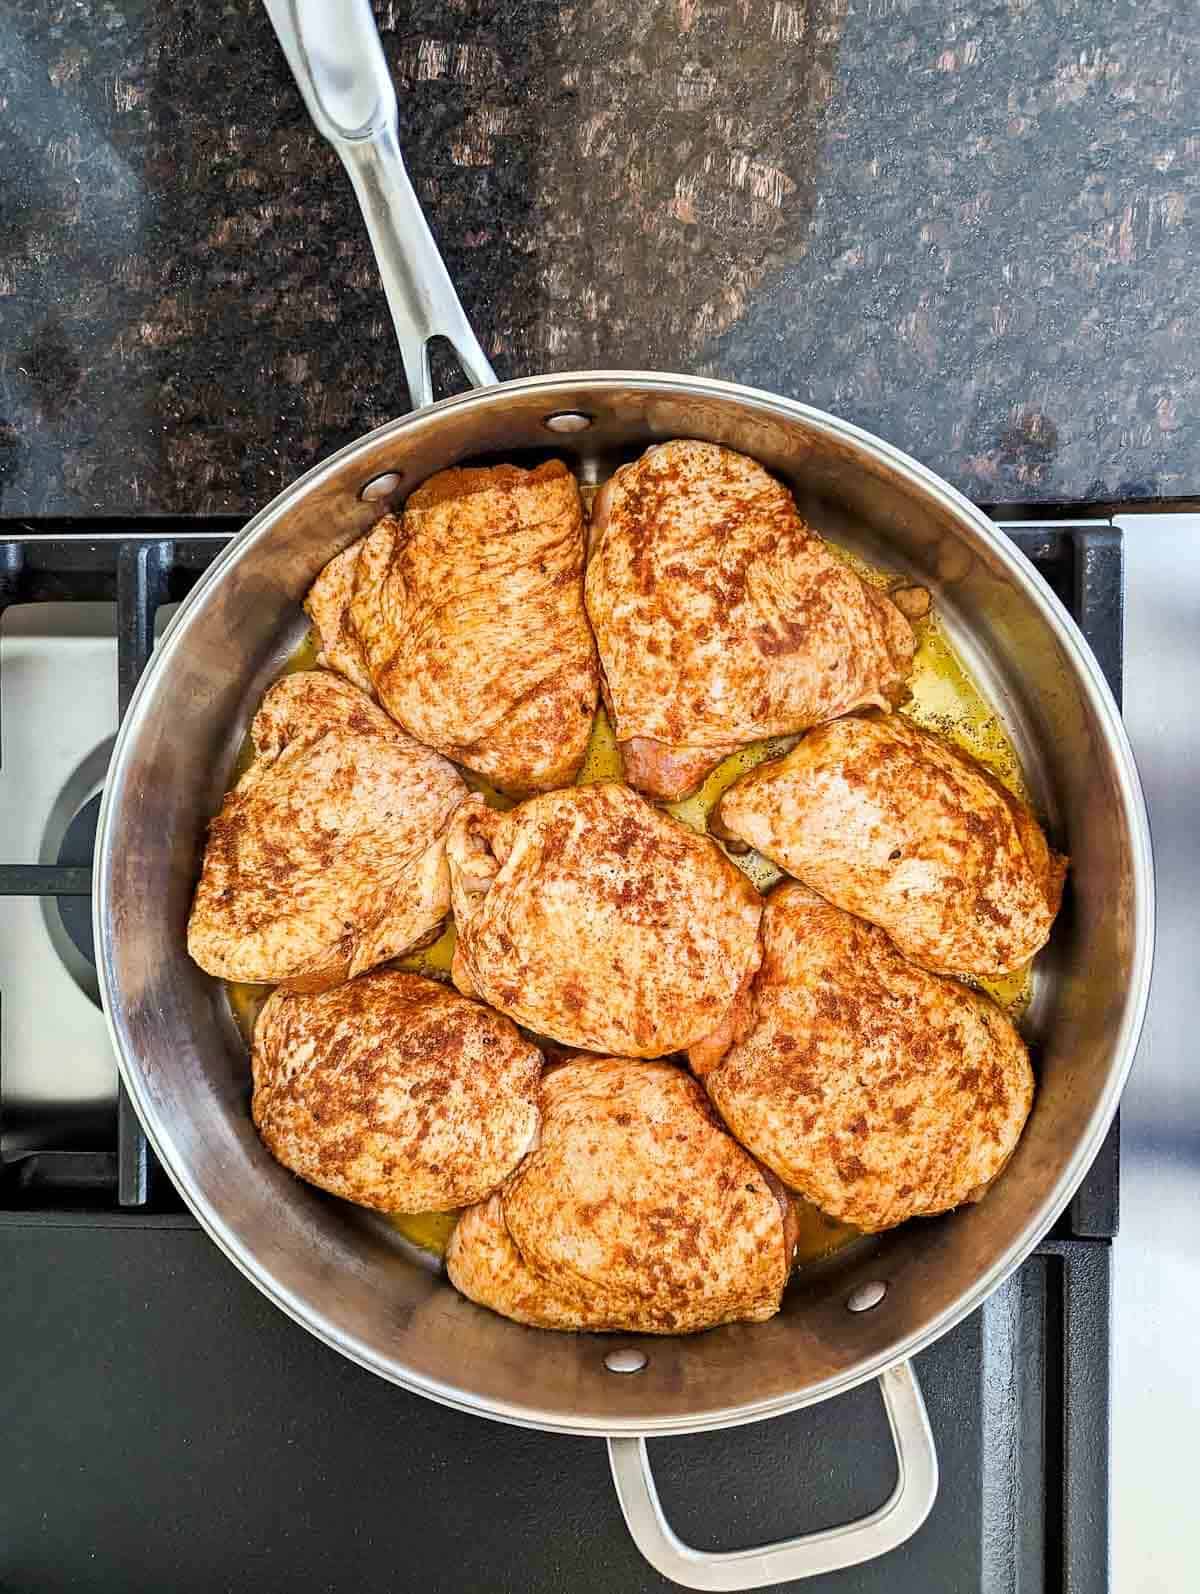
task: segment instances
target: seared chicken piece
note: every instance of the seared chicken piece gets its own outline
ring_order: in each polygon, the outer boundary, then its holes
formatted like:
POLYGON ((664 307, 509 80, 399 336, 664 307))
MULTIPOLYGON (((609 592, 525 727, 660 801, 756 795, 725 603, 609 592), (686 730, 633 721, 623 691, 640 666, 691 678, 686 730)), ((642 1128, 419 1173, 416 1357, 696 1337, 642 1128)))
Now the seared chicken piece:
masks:
POLYGON ((778 1311, 795 1244, 794 1222, 785 1193, 720 1127, 697 1083, 672 1065, 615 1058, 578 1058, 547 1071, 542 1084, 542 1140, 499 1193, 463 1215, 449 1243, 447 1262, 450 1279, 466 1296, 518 1321, 545 1328, 656 1333, 689 1333, 736 1320, 764 1320, 778 1311))
MULTIPOLYGON (((375 688, 364 651, 354 623, 352 602, 359 568, 359 556, 369 538, 361 538, 328 563, 317 577, 304 602, 304 607, 316 629, 320 644, 319 665, 344 677, 370 696, 374 696, 375 688)), ((392 517, 386 517, 374 527, 371 535, 392 522, 392 517)))
POLYGON ((630 784, 668 800, 684 795, 727 755, 751 741, 794 732, 862 705, 890 706, 898 699, 912 663, 914 643, 910 626, 898 608, 835 557, 800 517, 790 493, 755 461, 712 443, 675 441, 652 448, 605 483, 593 507, 591 556, 586 579, 587 607, 599 648, 605 695, 630 784))
POLYGON ((741 1035, 720 1061, 699 1067, 710 1097, 737 1138, 788 1186, 831 1216, 868 1232, 888 1228, 915 1215, 935 1214, 979 1198, 1010 1157, 1031 1108, 1034 1084, 1026 1048, 1004 1013, 987 997, 908 963, 882 931, 833 907, 803 885, 787 884, 770 893, 763 919, 764 954, 741 1035))
POLYGON ((401 518, 386 516, 368 535, 325 567, 305 604, 320 633, 325 663, 376 694, 385 711, 416 738, 518 796, 571 782, 581 765, 597 701, 597 663, 583 604, 584 531, 578 486, 564 464, 554 460, 529 471, 512 466, 447 470, 431 478, 409 498, 401 518))
POLYGON ((437 931, 449 908, 449 884, 444 853, 446 826, 467 791, 452 765, 402 732, 359 690, 326 670, 285 675, 268 691, 252 725, 255 760, 226 798, 209 828, 203 867, 189 920, 187 949, 203 970, 228 980, 284 985, 294 990, 321 991, 419 945, 437 931))
POLYGON ((722 1024, 759 961, 757 932, 762 903, 756 891, 713 842, 663 814, 623 784, 597 783, 536 797, 505 814, 469 799, 452 825, 447 845, 457 937, 453 977, 460 990, 480 997, 526 1026, 566 1045, 639 1057, 661 1056, 696 1042, 722 1024))
POLYGON ((726 792, 717 809, 715 830, 739 837, 840 907, 884 928, 908 958, 938 972, 979 976, 1013 971, 1028 961, 1047 940, 1060 903, 1067 860, 1050 850, 1034 815, 984 767, 937 736, 899 717, 845 719, 812 731, 785 757, 752 770, 726 792))
POLYGON ((541 1055, 507 1019, 430 980, 391 969, 372 972, 319 996, 275 992, 267 1001, 256 1025, 252 1057, 254 1123, 271 1154, 294 1173, 342 1198, 384 1211, 443 1211, 480 1201, 504 1181, 537 1139, 541 1055))

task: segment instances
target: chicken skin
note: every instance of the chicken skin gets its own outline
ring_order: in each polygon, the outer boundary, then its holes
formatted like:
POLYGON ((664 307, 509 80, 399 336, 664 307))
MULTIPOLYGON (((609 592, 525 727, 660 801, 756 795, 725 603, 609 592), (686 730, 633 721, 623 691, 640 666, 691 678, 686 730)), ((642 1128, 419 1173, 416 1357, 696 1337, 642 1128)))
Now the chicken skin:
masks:
POLYGON ((1067 860, 1051 850, 1033 814, 980 764, 939 737, 897 716, 844 719, 813 730, 784 758, 760 765, 730 787, 717 808, 715 829, 748 843, 834 904, 884 928, 908 958, 936 972, 978 976, 1010 972, 1024 965, 1047 940, 1060 903, 1067 860))
POLYGON ((787 883, 770 894, 763 918, 764 959, 753 985, 747 1022, 722 1060, 701 1068, 706 1089, 733 1134, 789 1187, 833 1217, 867 1231, 886 1229, 913 1216, 940 1213, 979 1198, 1012 1154, 1030 1110, 1034 1083, 1026 1048, 1004 1013, 988 997, 908 963, 882 931, 830 905, 805 886, 787 883))
POLYGON ((283 985, 293 990, 321 991, 415 947, 436 932, 449 908, 449 881, 444 852, 447 825, 467 790, 452 765, 399 730, 360 690, 325 670, 285 675, 268 691, 252 724, 253 763, 225 798, 211 825, 188 927, 188 951, 204 971, 228 980, 283 985))
POLYGON ((342 1198, 383 1211, 443 1211, 479 1202, 507 1178, 537 1138, 541 1055, 507 1019, 430 980, 390 969, 378 970, 318 996, 275 992, 266 1002, 256 1026, 252 1054, 252 1115, 263 1141, 279 1162, 301 1177, 342 1198))
POLYGON ((446 1262, 451 1280, 469 1298, 519 1322, 543 1328, 671 1334, 699 1331, 722 1323, 770 1318, 779 1308, 796 1241, 789 1201, 771 1177, 721 1128, 696 1082, 670 1063, 580 1057, 547 1071, 542 1083, 542 1140, 498 1194, 463 1215, 450 1241, 446 1262))
POLYGON ((652 448, 605 483, 592 509, 592 548, 586 582, 587 607, 599 650, 606 699, 630 784, 660 799, 681 798, 725 757, 748 742, 795 732, 863 705, 890 706, 898 699, 912 664, 914 641, 910 625, 896 605, 843 564, 802 520, 788 490, 752 459, 708 442, 675 441, 652 448))
POLYGON ((374 695, 389 715, 419 740, 512 794, 522 795, 570 783, 581 765, 598 697, 596 653, 583 606, 584 533, 578 484, 562 462, 553 460, 530 471, 513 466, 447 470, 431 478, 408 499, 402 517, 389 516, 324 568, 305 605, 321 636, 323 662, 374 695))
POLYGON ((698 1041, 722 1025, 757 965, 761 898, 712 841, 695 833, 619 783, 596 783, 538 796, 503 814, 468 799, 452 825, 446 847, 458 937, 452 977, 463 994, 476 995, 529 1028, 565 1045, 637 1057, 660 1057, 698 1041))

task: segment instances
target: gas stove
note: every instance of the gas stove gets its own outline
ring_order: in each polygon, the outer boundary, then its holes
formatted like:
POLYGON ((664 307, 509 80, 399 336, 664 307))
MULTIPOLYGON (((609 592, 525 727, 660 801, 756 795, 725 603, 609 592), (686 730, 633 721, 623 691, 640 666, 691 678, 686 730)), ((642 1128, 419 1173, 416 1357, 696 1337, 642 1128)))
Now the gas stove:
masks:
MULTIPOLYGON (((644 1590, 671 1587, 637 1557, 617 1511, 600 1445, 490 1426, 409 1396, 343 1361, 268 1306, 200 1233, 153 1156, 120 1088, 98 999, 90 926, 90 862, 100 792, 121 714, 169 614, 237 527, 224 519, 148 523, 0 523, 0 893, 9 898, 0 917, 0 1232, 10 1284, 3 1343, 18 1374, 5 1394, 5 1432, 20 1436, 0 1499, 0 1532, 16 1559, 0 1565, 4 1588, 203 1589, 218 1587, 347 1588, 644 1590)), ((1110 1244, 1118 1225, 1117 1127, 1054 1233, 981 1310, 917 1359, 942 1466, 939 1500, 920 1533, 894 1554, 819 1583, 835 1589, 1103 1589, 1108 1575, 1110 1244)), ((654 1443, 664 1507, 684 1538, 706 1549, 790 1535, 868 1513, 889 1494, 895 1460, 876 1392, 873 1387, 757 1427, 654 1443)), ((1049 522, 1005 527, 1074 614, 1121 700, 1123 535, 1110 524, 1049 522)))

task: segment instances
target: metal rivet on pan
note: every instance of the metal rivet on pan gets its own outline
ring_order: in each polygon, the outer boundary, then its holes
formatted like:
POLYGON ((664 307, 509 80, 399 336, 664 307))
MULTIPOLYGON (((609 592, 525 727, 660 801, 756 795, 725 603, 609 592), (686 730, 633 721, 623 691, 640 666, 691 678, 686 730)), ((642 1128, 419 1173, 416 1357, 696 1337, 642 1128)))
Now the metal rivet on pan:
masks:
POLYGON ((610 1372, 626 1374, 640 1372, 647 1364, 648 1359, 645 1353, 635 1348, 629 1347, 610 1351, 604 1358, 605 1366, 610 1372))
POLYGON ((372 501, 388 497, 399 488, 402 478, 400 474, 393 472, 387 472, 370 479, 360 490, 360 499, 372 501))
POLYGON ((863 1312, 876 1307, 883 1299, 887 1291, 887 1284, 879 1279, 857 1286, 848 1296, 846 1304, 848 1309, 853 1312, 863 1312))
POLYGON ((592 424, 592 418, 580 412, 560 412, 546 417, 544 424, 549 430, 559 433, 575 433, 589 428, 592 424))

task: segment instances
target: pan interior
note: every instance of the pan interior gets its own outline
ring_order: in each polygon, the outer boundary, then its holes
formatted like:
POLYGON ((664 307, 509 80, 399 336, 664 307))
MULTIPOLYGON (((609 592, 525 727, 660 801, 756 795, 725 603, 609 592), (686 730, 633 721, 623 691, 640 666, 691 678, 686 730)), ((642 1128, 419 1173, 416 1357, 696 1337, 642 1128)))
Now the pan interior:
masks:
POLYGON ((1114 1106, 1137 1032, 1148 973, 1150 882, 1140 793, 1115 712, 1068 619, 980 514, 909 460, 828 416, 720 383, 617 374, 534 379, 455 399, 374 432, 315 469, 255 518, 185 603, 147 673, 124 726, 108 783, 98 852, 97 927, 103 993, 125 1078, 154 1145, 189 1203, 217 1241, 265 1292, 321 1337, 387 1378, 484 1415, 576 1432, 670 1432, 754 1419, 845 1389, 948 1328, 1031 1249, 1083 1175, 1114 1106), (189 963, 183 936, 206 820, 218 804, 251 712, 306 630, 297 605, 319 568, 377 519, 381 505, 361 500, 360 487, 386 470, 401 475, 401 495, 447 464, 567 456, 585 481, 598 482, 650 443, 674 436, 701 437, 749 452, 791 484, 816 527, 868 560, 930 583, 950 639, 1005 722, 1054 841, 1072 854, 1072 890, 1052 947, 1043 957, 1030 1018, 1042 1086, 1026 1133, 1004 1176, 981 1205, 865 1242, 802 1275, 777 1319, 681 1339, 646 1339, 647 1367, 634 1378, 613 1377, 603 1364, 613 1339, 528 1331, 463 1301, 390 1228, 296 1181, 269 1158, 249 1123, 245 1053, 220 987, 189 963), (884 1278, 886 1299, 873 1312, 847 1313, 845 1299, 855 1285, 884 1278), (562 410, 588 415, 588 429, 549 440, 544 421, 562 410))

